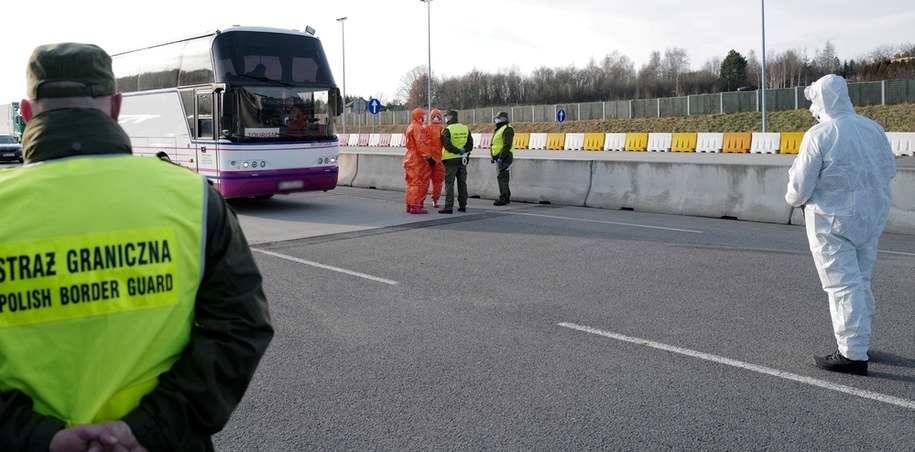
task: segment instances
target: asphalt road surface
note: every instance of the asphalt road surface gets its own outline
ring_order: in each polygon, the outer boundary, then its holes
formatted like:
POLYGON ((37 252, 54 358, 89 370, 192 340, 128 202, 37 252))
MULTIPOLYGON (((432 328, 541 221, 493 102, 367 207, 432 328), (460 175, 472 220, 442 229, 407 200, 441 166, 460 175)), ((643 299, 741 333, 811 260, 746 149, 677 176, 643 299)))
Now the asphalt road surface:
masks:
POLYGON ((829 373, 814 367, 811 356, 835 350, 828 308, 800 226, 524 203, 495 208, 490 200, 470 199, 468 213, 406 215, 402 192, 339 187, 329 192, 280 196, 264 201, 232 201, 264 275, 276 335, 243 401, 225 429, 214 438, 219 451, 400 450, 831 451, 915 451, 915 242, 911 236, 885 234, 873 280, 877 303, 869 377, 829 373))

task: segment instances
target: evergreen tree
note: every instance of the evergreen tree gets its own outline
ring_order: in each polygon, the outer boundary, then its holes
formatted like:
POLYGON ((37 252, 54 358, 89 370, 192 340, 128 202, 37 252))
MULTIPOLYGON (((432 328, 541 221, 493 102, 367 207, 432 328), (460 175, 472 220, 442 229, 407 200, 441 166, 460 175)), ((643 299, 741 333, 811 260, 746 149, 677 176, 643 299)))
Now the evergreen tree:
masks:
POLYGON ((720 77, 724 83, 727 91, 731 91, 746 84, 747 76, 747 70, 748 62, 740 53, 732 49, 725 58, 721 64, 720 77))

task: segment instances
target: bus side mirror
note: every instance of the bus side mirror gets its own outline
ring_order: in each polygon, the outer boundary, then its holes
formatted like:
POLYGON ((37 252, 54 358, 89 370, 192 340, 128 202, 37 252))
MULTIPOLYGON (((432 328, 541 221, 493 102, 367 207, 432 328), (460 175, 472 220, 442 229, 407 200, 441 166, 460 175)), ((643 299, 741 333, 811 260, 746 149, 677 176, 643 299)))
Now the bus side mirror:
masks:
POLYGON ((339 88, 331 88, 329 95, 329 97, 332 103, 332 111, 334 116, 338 116, 342 115, 343 111, 343 99, 339 88))

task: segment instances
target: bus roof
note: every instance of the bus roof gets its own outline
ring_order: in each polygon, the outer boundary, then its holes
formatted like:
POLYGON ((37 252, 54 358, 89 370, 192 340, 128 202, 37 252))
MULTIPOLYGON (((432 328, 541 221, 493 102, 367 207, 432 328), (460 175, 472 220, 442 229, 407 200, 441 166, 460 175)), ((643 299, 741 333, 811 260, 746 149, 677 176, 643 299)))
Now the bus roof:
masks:
POLYGON ((309 37, 320 40, 315 36, 311 27, 306 27, 306 31, 302 31, 294 29, 286 29, 270 27, 233 25, 224 29, 218 29, 187 36, 182 38, 165 41, 154 44, 114 53, 111 54, 113 57, 137 51, 200 38, 209 36, 213 36, 226 33, 243 31, 244 32, 254 32, 279 33, 309 37))

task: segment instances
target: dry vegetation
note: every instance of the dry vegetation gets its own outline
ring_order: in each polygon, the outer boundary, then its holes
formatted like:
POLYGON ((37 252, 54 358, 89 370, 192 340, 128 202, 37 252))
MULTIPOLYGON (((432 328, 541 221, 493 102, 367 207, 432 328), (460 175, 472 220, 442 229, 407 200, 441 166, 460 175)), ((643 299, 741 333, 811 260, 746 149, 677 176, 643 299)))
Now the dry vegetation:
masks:
MULTIPOLYGON (((562 132, 567 133, 615 133, 638 132, 743 132, 760 131, 762 127, 762 113, 740 113, 724 115, 705 115, 623 120, 618 119, 603 120, 568 121, 561 124, 557 122, 521 122, 513 124, 517 133, 542 133, 562 132)), ((899 104, 901 105, 857 107, 857 112, 878 122, 889 132, 915 132, 915 104, 899 104)), ((816 123, 814 119, 807 110, 775 111, 767 114, 767 131, 772 132, 804 132, 816 123)), ((376 126, 376 133, 402 133, 405 126, 398 125, 376 126)), ((491 132, 494 128, 489 124, 473 124, 468 125, 472 132, 480 133, 491 132)))

